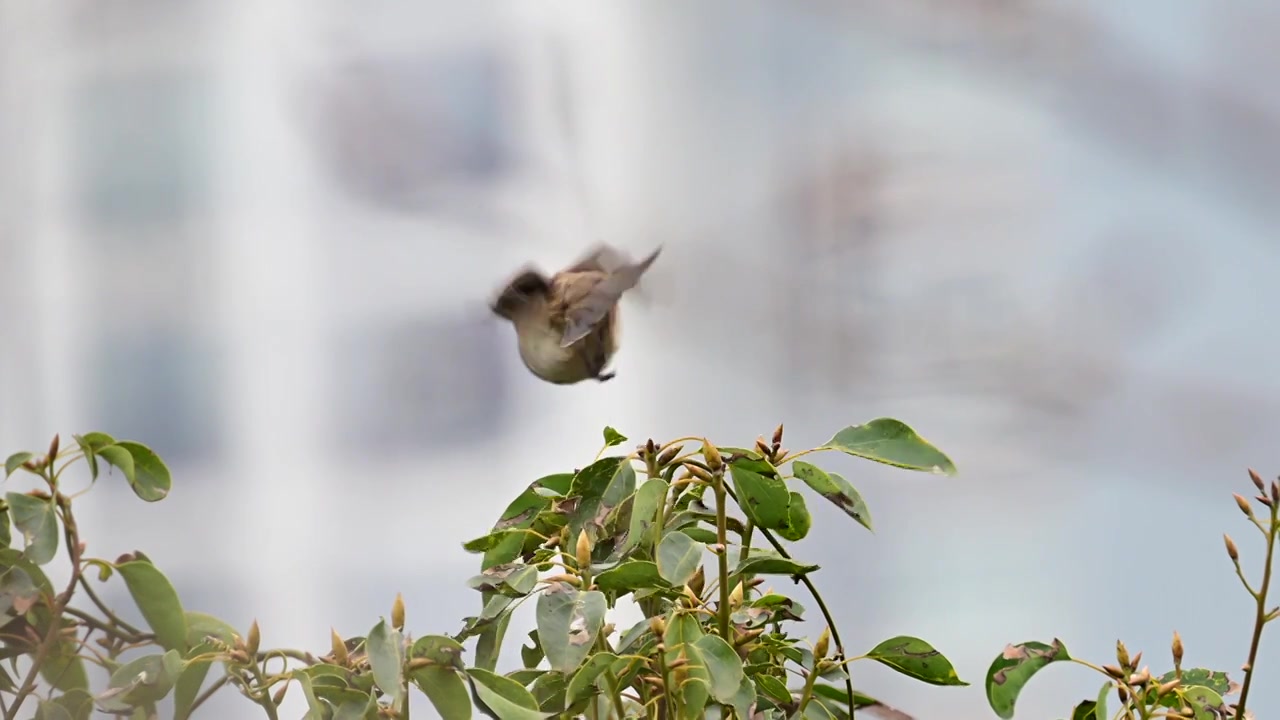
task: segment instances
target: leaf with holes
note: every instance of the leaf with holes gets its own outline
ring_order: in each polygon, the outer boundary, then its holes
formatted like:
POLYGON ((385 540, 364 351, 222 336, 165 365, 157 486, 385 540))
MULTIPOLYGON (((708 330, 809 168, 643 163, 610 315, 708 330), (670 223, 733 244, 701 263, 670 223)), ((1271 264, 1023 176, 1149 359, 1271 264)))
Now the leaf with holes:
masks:
POLYGON ((873 530, 871 518, 865 502, 857 490, 840 475, 827 473, 817 466, 797 460, 792 465, 793 474, 815 491, 834 504, 857 522, 869 530, 873 530))
POLYGON ((993 661, 987 673, 986 688, 989 704, 999 717, 1008 720, 1013 717, 1016 700, 1022 689, 1033 676, 1049 664, 1072 660, 1062 641, 1055 638, 1051 644, 1033 641, 1007 646, 1003 653, 993 661))
POLYGON ((56 556, 59 544, 58 521, 52 499, 39 498, 22 493, 8 492, 5 497, 13 523, 24 539, 24 555, 37 565, 47 564, 56 556))
POLYGON ((950 661, 928 643, 918 638, 907 636, 897 636, 881 643, 866 654, 867 657, 878 661, 896 670, 901 673, 933 685, 954 685, 965 686, 969 684, 959 679, 950 661))
POLYGON ((584 660, 604 623, 606 604, 605 596, 599 591, 579 591, 565 582, 551 583, 539 596, 536 608, 536 619, 539 641, 547 659, 552 668, 566 675, 572 673, 584 660))

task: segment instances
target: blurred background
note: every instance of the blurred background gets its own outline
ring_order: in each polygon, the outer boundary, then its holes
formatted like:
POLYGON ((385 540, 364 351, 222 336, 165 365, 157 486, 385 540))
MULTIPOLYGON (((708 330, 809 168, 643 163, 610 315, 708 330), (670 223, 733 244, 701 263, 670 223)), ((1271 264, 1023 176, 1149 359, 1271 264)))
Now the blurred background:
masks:
MULTIPOLYGON (((908 422, 957 461, 959 478, 914 475, 835 455, 823 461, 859 486, 876 520, 872 535, 824 503, 798 554, 817 564, 852 653, 899 633, 923 636, 951 658, 971 688, 924 687, 878 666, 854 666, 858 687, 922 718, 990 718, 981 681, 1005 643, 1059 637, 1075 655, 1106 662, 1119 636, 1163 672, 1173 629, 1181 631, 1190 663, 1240 673, 1254 612, 1222 549, 1221 531, 1236 535, 1248 570, 1261 568, 1260 548, 1228 494, 1251 491, 1244 467, 1280 474, 1280 334, 1268 329, 1280 302, 1277 188, 1280 184, 1280 7, 1264 1, 1048 0, 713 0, 697 3, 159 0, 0 1, 0 444, 6 453, 93 429, 151 444, 172 467, 175 489, 162 506, 141 504, 117 477, 101 481, 80 512, 91 555, 143 549, 170 575, 187 605, 246 628, 256 616, 266 645, 327 649, 329 629, 363 635, 403 591, 413 634, 453 632, 480 604, 463 582, 479 567, 460 542, 486 533, 510 499, 532 479, 585 464, 609 423, 638 441, 696 434, 743 446, 785 421, 789 448, 820 444, 841 427, 888 414, 908 422), (552 271, 600 240, 637 254, 665 246, 640 295, 627 297, 616 380, 563 388, 538 382, 519 364, 511 329, 487 313, 490 294, 524 261, 552 271)), ((1038 677, 1019 702, 1019 718, 1060 717, 1101 685, 1087 670, 1063 667, 1038 677)), ((1265 638, 1251 707, 1260 719, 1280 714, 1279 637, 1265 638)), ((511 622, 506 663, 534 621, 530 611, 511 622)), ((209 716, 247 717, 254 709, 230 695, 209 716)))

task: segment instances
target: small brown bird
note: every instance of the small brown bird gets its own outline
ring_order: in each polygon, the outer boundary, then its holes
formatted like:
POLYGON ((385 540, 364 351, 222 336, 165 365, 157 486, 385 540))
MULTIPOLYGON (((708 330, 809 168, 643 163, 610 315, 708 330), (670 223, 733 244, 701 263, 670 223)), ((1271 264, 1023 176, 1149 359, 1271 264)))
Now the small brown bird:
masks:
POLYGON ((633 288, 661 251, 661 246, 641 262, 633 263, 616 249, 602 244, 572 265, 548 278, 533 267, 525 267, 503 288, 491 308, 494 313, 512 323, 515 328, 521 360, 535 376, 554 384, 572 384, 588 379, 604 382, 614 377, 616 373, 603 371, 618 349, 618 303, 624 292, 633 288))

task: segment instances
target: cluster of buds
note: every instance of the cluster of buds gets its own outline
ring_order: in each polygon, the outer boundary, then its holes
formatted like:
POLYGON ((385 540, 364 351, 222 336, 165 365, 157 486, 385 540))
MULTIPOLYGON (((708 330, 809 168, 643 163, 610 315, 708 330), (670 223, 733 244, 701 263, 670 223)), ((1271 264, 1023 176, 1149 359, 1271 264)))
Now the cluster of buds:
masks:
POLYGON ((776 463, 786 456, 787 450, 781 446, 783 435, 783 424, 780 424, 775 430, 772 436, 771 442, 766 442, 762 435, 756 439, 755 450, 772 463, 776 463))
POLYGON ((1141 698, 1143 702, 1158 701, 1174 692, 1182 683, 1180 667, 1183 649, 1180 636, 1175 632, 1172 645, 1175 667, 1179 668, 1175 677, 1167 682, 1160 683, 1152 675, 1148 666, 1139 667, 1142 657, 1142 651, 1131 657, 1122 641, 1117 641, 1116 657, 1117 665, 1103 665, 1103 669, 1114 681, 1121 700, 1127 703, 1130 697, 1141 698))
MULTIPOLYGON (((1258 502, 1267 507, 1273 509, 1280 505, 1280 479, 1274 480, 1270 483, 1269 489, 1259 474, 1254 469, 1249 469, 1248 472, 1251 480, 1259 492, 1255 498, 1258 502)), ((1240 504, 1239 496, 1237 496, 1237 504, 1240 504)), ((1247 510, 1246 514, 1252 515, 1247 510)))

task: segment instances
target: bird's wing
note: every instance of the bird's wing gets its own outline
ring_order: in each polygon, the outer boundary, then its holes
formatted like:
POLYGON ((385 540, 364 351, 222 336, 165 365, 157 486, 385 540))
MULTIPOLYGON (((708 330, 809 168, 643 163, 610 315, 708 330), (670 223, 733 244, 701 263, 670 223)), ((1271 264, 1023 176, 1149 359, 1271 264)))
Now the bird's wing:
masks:
POLYGON ((552 316, 562 320, 563 326, 561 346, 568 347, 585 337, 608 313, 617 301, 618 294, 611 292, 607 286, 609 275, 597 271, 562 272, 552 280, 555 286, 551 294, 556 300, 552 316))
MULTIPOLYGON (((609 314, 625 292, 633 287, 659 254, 660 248, 638 264, 625 264, 613 272, 603 272, 596 270, 577 272, 567 271, 558 275, 555 282, 563 284, 559 293, 553 291, 551 295, 561 298, 564 323, 561 347, 568 347, 586 335, 609 314)), ((605 246, 604 251, 611 250, 605 246)))
POLYGON ((630 261, 626 255, 614 247, 604 244, 597 244, 571 265, 565 269, 565 272, 581 272, 596 271, 608 273, 613 272, 627 265, 630 261))

